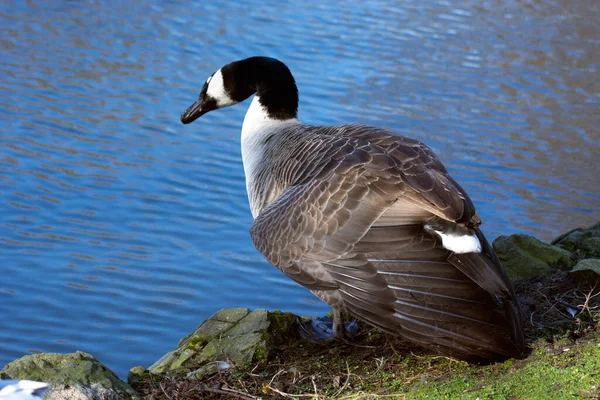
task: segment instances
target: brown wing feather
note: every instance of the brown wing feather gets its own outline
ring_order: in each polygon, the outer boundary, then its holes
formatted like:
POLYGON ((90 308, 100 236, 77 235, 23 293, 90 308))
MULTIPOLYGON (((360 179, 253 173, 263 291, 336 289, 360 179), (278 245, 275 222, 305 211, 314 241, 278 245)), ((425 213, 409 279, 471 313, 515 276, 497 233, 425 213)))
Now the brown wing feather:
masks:
POLYGON ((429 147, 419 141, 392 133, 381 129, 368 128, 358 125, 352 125, 344 132, 350 136, 362 140, 368 141, 371 145, 383 150, 394 162, 393 173, 407 185, 412 191, 407 190, 405 194, 405 200, 414 203, 438 216, 448 220, 474 227, 479 226, 481 222, 472 202, 464 190, 448 173, 445 167, 429 147))
POLYGON ((336 259, 348 253, 382 214, 396 199, 401 190, 402 182, 386 182, 379 179, 372 179, 361 166, 346 170, 344 163, 339 163, 344 174, 332 173, 321 179, 314 179, 306 183, 289 187, 271 204, 259 213, 251 228, 251 233, 255 246, 273 264, 282 269, 287 267, 297 261, 306 260, 324 261, 336 259))
MULTIPOLYGON (((479 267, 482 277, 495 269, 488 254, 456 255, 443 248, 438 240, 424 231, 421 225, 372 228, 354 247, 356 254, 351 258, 345 258, 323 264, 340 287, 339 292, 348 311, 357 317, 388 332, 402 335, 421 344, 437 348, 441 351, 467 360, 486 359, 497 359, 520 356, 524 347, 519 320, 515 314, 509 311, 516 308, 515 299, 508 293, 494 288, 494 295, 484 289, 454 265, 456 260, 466 256, 471 263, 479 267)), ((503 281, 501 287, 511 284, 503 281)))
MULTIPOLYGON (((289 276, 314 291, 321 298, 334 307, 343 309, 372 325, 466 359, 494 359, 521 355, 524 345, 515 299, 510 282, 480 231, 476 230, 484 249, 482 253, 455 254, 443 248, 439 240, 424 229, 424 223, 438 217, 474 229, 480 222, 472 203, 462 189, 450 176, 431 150, 419 142, 383 131, 356 126, 347 126, 319 132, 316 136, 309 133, 282 135, 282 142, 273 146, 277 151, 290 152, 279 156, 287 166, 268 165, 284 188, 273 203, 264 204, 251 229, 251 235, 256 247, 272 263, 289 276), (411 215, 404 213, 399 207, 410 207, 411 215), (387 226, 378 226, 381 217, 387 226)), ((272 192, 259 198, 268 199, 272 192)))

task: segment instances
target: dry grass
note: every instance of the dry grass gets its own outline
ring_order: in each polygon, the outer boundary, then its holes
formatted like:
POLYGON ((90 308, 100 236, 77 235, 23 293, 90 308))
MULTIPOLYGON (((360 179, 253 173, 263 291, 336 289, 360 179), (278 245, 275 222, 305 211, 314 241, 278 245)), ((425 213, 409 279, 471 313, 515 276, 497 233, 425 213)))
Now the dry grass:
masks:
POLYGON ((541 338, 549 339, 554 335, 568 333, 573 340, 585 334, 593 325, 594 318, 598 316, 600 311, 600 287, 592 287, 585 285, 578 285, 569 275, 567 271, 558 271, 546 277, 515 283, 515 289, 520 300, 525 322, 525 333, 529 343, 541 338))

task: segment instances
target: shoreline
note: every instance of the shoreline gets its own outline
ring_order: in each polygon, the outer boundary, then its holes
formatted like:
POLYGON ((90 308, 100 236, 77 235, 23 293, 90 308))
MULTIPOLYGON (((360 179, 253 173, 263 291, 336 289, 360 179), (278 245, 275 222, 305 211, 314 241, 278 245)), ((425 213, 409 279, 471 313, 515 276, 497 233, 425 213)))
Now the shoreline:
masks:
POLYGON ((28 379, 49 382, 53 386, 46 399, 141 399, 296 398, 375 398, 385 396, 399 398, 435 398, 465 395, 475 398, 542 398, 547 395, 556 399, 574 397, 600 398, 600 223, 586 228, 577 228, 559 236, 549 244, 527 235, 501 236, 493 242, 494 249, 513 281, 525 319, 525 334, 532 351, 526 358, 482 366, 471 364, 440 355, 411 343, 379 332, 362 324, 360 332, 351 342, 311 343, 298 335, 297 322, 307 318, 283 312, 237 308, 220 310, 180 341, 175 348, 149 367, 139 366, 131 368, 127 384, 91 355, 80 352, 65 355, 45 353, 24 356, 10 363, 0 371, 0 379, 28 379))

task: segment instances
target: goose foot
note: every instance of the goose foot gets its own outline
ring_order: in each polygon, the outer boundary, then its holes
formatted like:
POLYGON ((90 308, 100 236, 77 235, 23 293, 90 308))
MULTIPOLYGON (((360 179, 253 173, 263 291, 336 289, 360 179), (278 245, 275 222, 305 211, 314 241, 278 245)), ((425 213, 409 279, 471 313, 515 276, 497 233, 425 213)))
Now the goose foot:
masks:
POLYGON ((339 339, 351 338, 355 336, 359 328, 357 321, 350 321, 344 322, 341 312, 334 310, 333 313, 334 314, 333 318, 328 317, 314 318, 309 321, 301 323, 300 332, 304 338, 310 341, 318 342, 329 341, 339 339))

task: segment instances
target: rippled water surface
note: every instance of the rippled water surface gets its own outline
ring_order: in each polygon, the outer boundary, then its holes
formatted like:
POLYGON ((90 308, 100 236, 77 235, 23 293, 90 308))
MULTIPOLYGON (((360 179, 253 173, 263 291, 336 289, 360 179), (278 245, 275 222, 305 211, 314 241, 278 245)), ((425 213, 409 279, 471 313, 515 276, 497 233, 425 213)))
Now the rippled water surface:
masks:
POLYGON ((568 229, 600 220, 600 106, 600 2, 594 0, 490 1, 320 2, 309 7, 276 1, 252 0, 240 3, 172 1, 2 2, 0 13, 0 367, 16 357, 38 351, 67 352, 82 350, 93 354, 123 377, 131 366, 151 364, 212 313, 223 307, 277 308, 312 316, 328 311, 310 293, 284 277, 254 250, 248 231, 252 218, 248 208, 240 155, 239 134, 247 103, 209 114, 190 126, 180 125, 179 114, 194 101, 205 79, 224 63, 254 55, 270 55, 284 60, 295 74, 301 93, 300 118, 311 124, 365 123, 378 125, 428 142, 471 196, 484 220, 484 230, 490 238, 516 232, 530 233, 547 240, 568 229))

